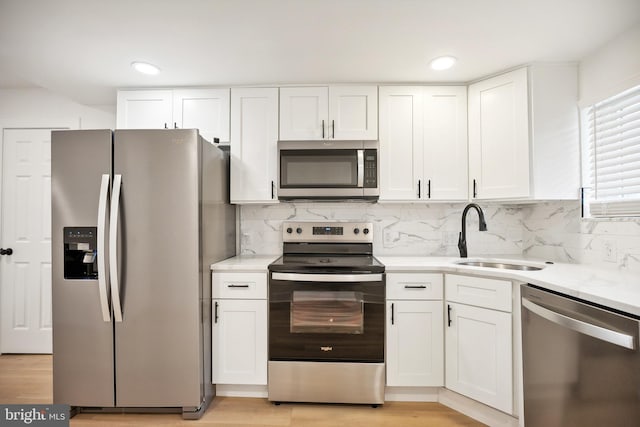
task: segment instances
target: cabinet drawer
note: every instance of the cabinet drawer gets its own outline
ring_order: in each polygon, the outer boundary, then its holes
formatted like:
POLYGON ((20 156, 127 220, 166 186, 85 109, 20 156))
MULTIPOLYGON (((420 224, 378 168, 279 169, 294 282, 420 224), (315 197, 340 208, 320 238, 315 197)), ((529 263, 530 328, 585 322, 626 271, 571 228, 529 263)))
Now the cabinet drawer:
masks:
POLYGON ((445 277, 445 299, 449 301, 508 312, 512 312, 512 281, 447 274, 445 277))
POLYGON ((388 273, 386 276, 386 299, 414 300, 439 300, 443 298, 443 278, 442 274, 432 273, 388 273))
POLYGON ((220 273, 214 272, 212 275, 212 298, 217 298, 224 299, 228 298, 233 299, 267 299, 267 273, 239 273, 235 272, 231 273, 220 273))

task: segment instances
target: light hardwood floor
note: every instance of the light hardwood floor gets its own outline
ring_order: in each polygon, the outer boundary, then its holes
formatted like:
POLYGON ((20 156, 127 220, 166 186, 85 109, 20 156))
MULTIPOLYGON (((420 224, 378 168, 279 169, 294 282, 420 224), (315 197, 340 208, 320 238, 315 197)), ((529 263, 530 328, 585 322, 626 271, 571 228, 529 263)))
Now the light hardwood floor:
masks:
MULTIPOLYGON (((484 425, 451 409, 437 403, 389 402, 375 409, 365 405, 285 404, 275 406, 265 399, 216 397, 202 418, 196 421, 185 421, 177 414, 80 414, 71 419, 71 426, 168 426, 213 426, 218 427, 265 426, 320 427, 338 426, 359 427, 432 427, 481 426, 484 425)), ((52 402, 52 359, 50 355, 1 355, 0 360, 0 404, 44 404, 52 402)))

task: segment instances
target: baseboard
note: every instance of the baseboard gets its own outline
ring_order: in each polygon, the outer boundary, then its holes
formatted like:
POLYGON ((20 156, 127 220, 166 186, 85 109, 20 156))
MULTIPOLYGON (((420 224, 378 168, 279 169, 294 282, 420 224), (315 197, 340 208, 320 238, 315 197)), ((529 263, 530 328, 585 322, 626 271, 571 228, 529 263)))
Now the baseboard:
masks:
POLYGON ((231 385, 218 384, 216 387, 216 396, 237 397, 268 398, 268 390, 267 385, 231 385))
POLYGON ((442 404, 453 409, 478 421, 493 427, 519 427, 519 422, 518 418, 492 408, 476 401, 444 388, 439 389, 438 401, 442 404))
POLYGON ((393 387, 387 386, 385 389, 385 401, 426 402, 437 402, 439 394, 439 387, 393 387))

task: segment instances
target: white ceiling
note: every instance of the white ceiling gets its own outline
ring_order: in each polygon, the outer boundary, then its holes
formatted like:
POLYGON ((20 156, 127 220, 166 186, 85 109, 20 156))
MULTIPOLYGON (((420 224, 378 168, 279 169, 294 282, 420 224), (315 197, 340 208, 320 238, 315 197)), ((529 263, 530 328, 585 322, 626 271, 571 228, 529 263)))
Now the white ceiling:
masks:
POLYGON ((640 22, 640 0, 0 0, 0 88, 41 86, 85 104, 115 104, 115 89, 122 87, 198 86, 302 83, 370 82, 374 83, 465 82, 522 64, 538 61, 578 61, 619 34, 640 22), (436 72, 429 68, 429 60, 445 53, 460 58, 453 70, 436 72), (140 76, 129 67, 133 60, 148 61, 161 67, 161 74, 153 77, 140 76))

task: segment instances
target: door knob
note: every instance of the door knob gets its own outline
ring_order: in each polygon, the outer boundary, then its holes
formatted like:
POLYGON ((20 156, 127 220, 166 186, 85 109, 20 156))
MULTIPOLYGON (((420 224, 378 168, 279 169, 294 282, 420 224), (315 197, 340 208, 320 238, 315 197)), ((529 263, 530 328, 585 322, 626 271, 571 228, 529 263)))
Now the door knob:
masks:
POLYGON ((0 255, 12 255, 13 251, 13 249, 11 248, 3 249, 5 248, 0 248, 0 255))

